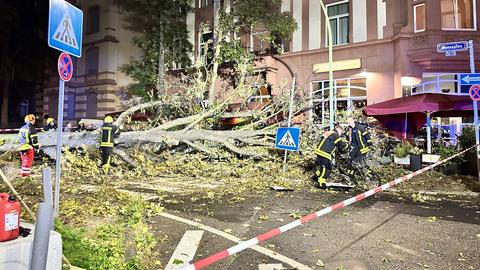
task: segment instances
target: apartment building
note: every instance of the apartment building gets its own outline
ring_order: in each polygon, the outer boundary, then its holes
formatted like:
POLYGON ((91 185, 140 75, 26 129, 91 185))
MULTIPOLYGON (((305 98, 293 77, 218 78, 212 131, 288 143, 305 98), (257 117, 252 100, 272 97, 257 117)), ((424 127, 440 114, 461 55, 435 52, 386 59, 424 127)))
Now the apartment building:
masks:
MULTIPOLYGON (((472 40, 477 44, 476 59, 480 59, 480 23, 476 16, 480 13, 480 4, 478 0, 322 0, 327 9, 328 19, 332 29, 332 40, 333 44, 335 105, 337 109, 351 109, 406 95, 427 92, 437 92, 453 94, 466 94, 467 89, 461 89, 457 81, 457 72, 469 72, 468 52, 460 52, 455 56, 450 57, 437 53, 436 47, 438 43, 455 41, 472 40)), ((277 56, 279 60, 265 55, 257 65, 265 70, 267 82, 274 86, 287 85, 292 78, 290 70, 297 75, 299 89, 304 89, 312 98, 316 113, 325 113, 328 109, 328 39, 325 15, 318 0, 284 0, 280 8, 282 12, 289 12, 298 23, 298 29, 294 34, 292 39, 284 44, 286 53, 277 56)), ((213 22, 213 0, 196 0, 197 13, 192 24, 197 37, 199 23, 206 21, 213 22)), ((268 47, 252 34, 243 38, 244 46, 261 53, 268 47)), ((234 5, 232 1, 226 0, 221 2, 229 8, 234 5)), ((193 38, 198 52, 201 42, 193 38)), ((476 69, 480 68, 478 60, 476 69)))
MULTIPOLYGON (((71 81, 66 83, 65 90, 64 118, 68 122, 75 122, 83 118, 97 119, 102 118, 105 114, 121 110, 121 99, 122 89, 132 82, 131 78, 119 70, 122 65, 128 63, 131 57, 139 56, 139 52, 131 42, 134 33, 122 27, 125 23, 122 18, 122 13, 113 0, 79 0, 78 4, 84 12, 84 28, 82 58, 74 58, 74 75, 71 81)), ((58 107, 58 74, 51 74, 51 79, 42 92, 37 93, 36 100, 37 112, 47 113, 56 118, 58 107)))
MULTIPOLYGON (((473 40, 475 45, 480 43, 479 23, 477 16, 480 12, 480 0, 324 0, 333 34, 332 39, 333 44, 335 105, 337 109, 351 109, 406 95, 427 92, 437 92, 453 94, 466 94, 467 89, 461 89, 457 81, 457 72, 469 72, 468 52, 460 52, 451 58, 436 52, 437 43, 465 40, 473 40)), ((101 118, 104 114, 121 110, 120 97, 121 89, 131 83, 131 79, 120 71, 119 67, 140 53, 131 43, 134 33, 124 29, 121 12, 112 0, 80 0, 79 4, 84 12, 84 40, 82 58, 75 60, 75 73, 72 81, 66 84, 65 119, 73 121, 83 118, 101 118)), ((290 70, 297 75, 298 87, 312 97, 312 106, 318 115, 328 112, 328 60, 326 19, 318 0, 283 0, 280 10, 291 14, 299 25, 291 40, 282 42, 285 53, 272 57, 269 44, 262 42, 255 30, 248 34, 232 34, 232 38, 240 39, 245 47, 261 56, 257 62, 258 71, 263 73, 266 82, 272 85, 272 95, 280 85, 289 85, 292 78, 290 70)), ((191 57, 198 57, 205 41, 213 37, 213 33, 207 30, 199 35, 201 24, 208 22, 211 26, 215 21, 214 0, 194 0, 195 13, 188 14, 186 22, 189 32, 189 38, 195 49, 191 57)), ((37 94, 37 111, 56 116, 58 93, 56 75, 52 74, 52 79, 42 93, 37 94)), ((227 11, 234 9, 235 0, 220 0, 220 8, 227 11)), ((474 55, 480 60, 480 45, 474 55)))

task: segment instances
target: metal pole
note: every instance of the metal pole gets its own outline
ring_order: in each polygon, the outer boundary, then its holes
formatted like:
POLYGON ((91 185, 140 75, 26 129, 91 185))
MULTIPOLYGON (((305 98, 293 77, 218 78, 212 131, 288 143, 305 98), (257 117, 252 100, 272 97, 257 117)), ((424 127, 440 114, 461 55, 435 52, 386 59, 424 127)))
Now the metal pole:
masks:
MULTIPOLYGON (((476 148, 477 169, 478 173, 478 178, 480 182, 480 149, 479 142, 480 144, 479 131, 478 108, 478 102, 473 100, 474 118, 475 134, 477 147, 476 148)), ((474 51, 474 47, 473 40, 469 40, 468 42, 470 51, 470 71, 471 73, 475 73, 474 51)))
POLYGON ((329 19, 328 11, 322 0, 319 0, 322 9, 324 14, 328 37, 328 47, 329 69, 329 124, 331 132, 334 128, 335 115, 334 106, 334 102, 333 97, 334 99, 333 86, 333 46, 332 42, 333 42, 331 25, 329 19))
MULTIPOLYGON (((287 127, 291 127, 292 112, 294 96, 295 91, 296 79, 296 73, 293 77, 292 82, 292 86, 290 96, 289 109, 289 113, 288 118, 287 127)), ((285 150, 284 157, 284 164, 283 169, 284 173, 286 172, 287 168, 287 164, 288 150, 285 150)))
POLYGON ((51 175, 51 171, 49 167, 43 169, 44 202, 39 205, 35 227, 34 236, 32 247, 32 251, 30 259, 30 270, 45 270, 47 263, 49 247, 50 233, 53 223, 53 216, 54 212, 52 194, 51 175))
POLYGON ((52 218, 54 211, 53 207, 47 203, 40 203, 39 207, 37 211, 37 218, 35 226, 34 236, 30 261, 30 270, 45 270, 47 262, 48 256, 48 251, 52 218))
POLYGON ((61 164, 61 159, 62 137, 63 122, 64 100, 64 90, 65 82, 61 79, 59 83, 58 108, 58 120, 57 137, 56 154, 55 177, 55 191, 54 195, 55 199, 54 210, 55 208, 54 216, 58 216, 59 204, 60 186, 61 164))
POLYGON ((426 125, 427 131, 427 153, 430 154, 431 154, 432 150, 431 133, 431 117, 430 112, 427 112, 427 121, 426 125))

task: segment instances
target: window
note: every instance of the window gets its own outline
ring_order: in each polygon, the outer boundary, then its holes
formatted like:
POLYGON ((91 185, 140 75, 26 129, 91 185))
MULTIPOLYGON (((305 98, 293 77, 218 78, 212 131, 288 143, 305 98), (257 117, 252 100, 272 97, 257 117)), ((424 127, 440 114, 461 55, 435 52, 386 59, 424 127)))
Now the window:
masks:
POLYGON ((476 14, 475 10, 476 0, 441 0, 441 16, 442 28, 448 30, 476 30, 476 14))
POLYGON ((200 57, 206 57, 205 61, 206 61, 207 66, 211 64, 213 60, 214 47, 213 42, 213 32, 209 31, 211 32, 204 32, 201 37, 199 45, 200 45, 199 51, 200 53, 200 57))
POLYGON ((70 120, 74 120, 75 118, 75 100, 76 98, 75 93, 68 93, 67 96, 67 119, 70 120))
POLYGON ((86 114, 87 119, 88 118, 93 119, 97 118, 97 95, 95 92, 91 92, 87 94, 86 114))
POLYGON ((98 74, 99 56, 99 48, 97 47, 92 47, 88 49, 87 48, 86 57, 86 74, 89 75, 94 75, 98 74))
POLYGON ((199 5, 198 7, 200 8, 205 7, 211 4, 212 3, 214 2, 211 0, 199 0, 199 5))
MULTIPOLYGON (((330 24, 332 29, 332 41, 333 45, 337 45, 346 44, 349 42, 349 3, 348 2, 327 6, 330 24)), ((326 30, 326 39, 328 44, 328 30, 326 30)))
MULTIPOLYGON (((343 110, 351 112, 357 108, 361 108, 367 105, 367 78, 361 77, 363 78, 350 78, 334 80, 333 91, 334 89, 334 108, 337 110, 343 110)), ((318 118, 322 119, 322 123, 326 124, 324 119, 328 118, 329 108, 329 80, 325 81, 317 81, 311 83, 311 88, 313 99, 313 105, 315 113, 318 118)))
POLYGON ((51 116, 49 117, 57 118, 58 110, 58 95, 56 94, 49 96, 48 109, 48 114, 51 116))
POLYGON ((87 9, 87 11, 86 34, 90 34, 95 33, 100 31, 100 7, 98 6, 93 6, 87 9))
POLYGON ((424 4, 415 5, 414 8, 414 32, 421 32, 425 31, 426 27, 425 4, 423 3, 424 4))

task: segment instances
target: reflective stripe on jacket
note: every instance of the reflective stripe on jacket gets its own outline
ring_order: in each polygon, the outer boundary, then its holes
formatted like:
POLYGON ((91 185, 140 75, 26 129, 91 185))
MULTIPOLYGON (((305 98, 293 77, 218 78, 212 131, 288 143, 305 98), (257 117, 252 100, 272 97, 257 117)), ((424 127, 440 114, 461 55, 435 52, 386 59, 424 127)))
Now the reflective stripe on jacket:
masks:
POLYGON ((36 149, 39 147, 37 131, 36 130, 31 124, 26 124, 20 128, 18 135, 18 139, 20 146, 18 149, 21 151, 23 151, 31 149, 36 149))
POLYGON ((114 141, 117 134, 117 128, 114 126, 110 124, 104 124, 101 129, 101 139, 100 146, 103 147, 114 147, 114 141))
POLYGON ((359 124, 356 124, 352 131, 352 147, 359 149, 360 153, 365 154, 369 152, 370 151, 370 147, 369 146, 371 143, 370 135, 368 131, 363 127, 359 124))
POLYGON ((315 151, 315 154, 319 156, 323 157, 329 160, 332 160, 332 155, 338 146, 341 148, 346 148, 347 145, 344 139, 342 139, 336 131, 332 131, 334 132, 327 132, 322 139, 315 151))

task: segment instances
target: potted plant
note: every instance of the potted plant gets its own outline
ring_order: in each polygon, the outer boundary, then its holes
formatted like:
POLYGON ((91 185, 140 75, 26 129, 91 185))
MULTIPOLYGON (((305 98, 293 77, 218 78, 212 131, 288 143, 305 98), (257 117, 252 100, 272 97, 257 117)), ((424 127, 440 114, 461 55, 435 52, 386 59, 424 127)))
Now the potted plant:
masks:
MULTIPOLYGON (((472 150, 465 153, 464 158, 462 169, 462 173, 468 175, 477 176, 478 174, 477 169, 476 150, 472 150)), ((467 127, 462 129, 462 133, 458 138, 461 150, 468 149, 476 144, 475 131, 474 127, 467 127)))
POLYGON ((411 148, 409 152, 410 154, 410 171, 417 171, 421 169, 422 167, 422 156, 423 150, 416 146, 412 148, 411 148))
MULTIPOLYGON (((444 175, 453 175, 458 174, 458 168, 459 162, 460 164, 462 160, 460 158, 456 158, 445 162, 442 166, 444 175)), ((443 160, 452 156, 458 153, 458 149, 454 146, 448 146, 440 145, 438 149, 438 152, 440 156, 440 159, 443 160)))
POLYGON ((394 150, 394 162, 397 164, 403 165, 407 165, 410 164, 409 156, 408 155, 412 147, 410 143, 407 141, 403 141, 403 142, 397 145, 394 150))

